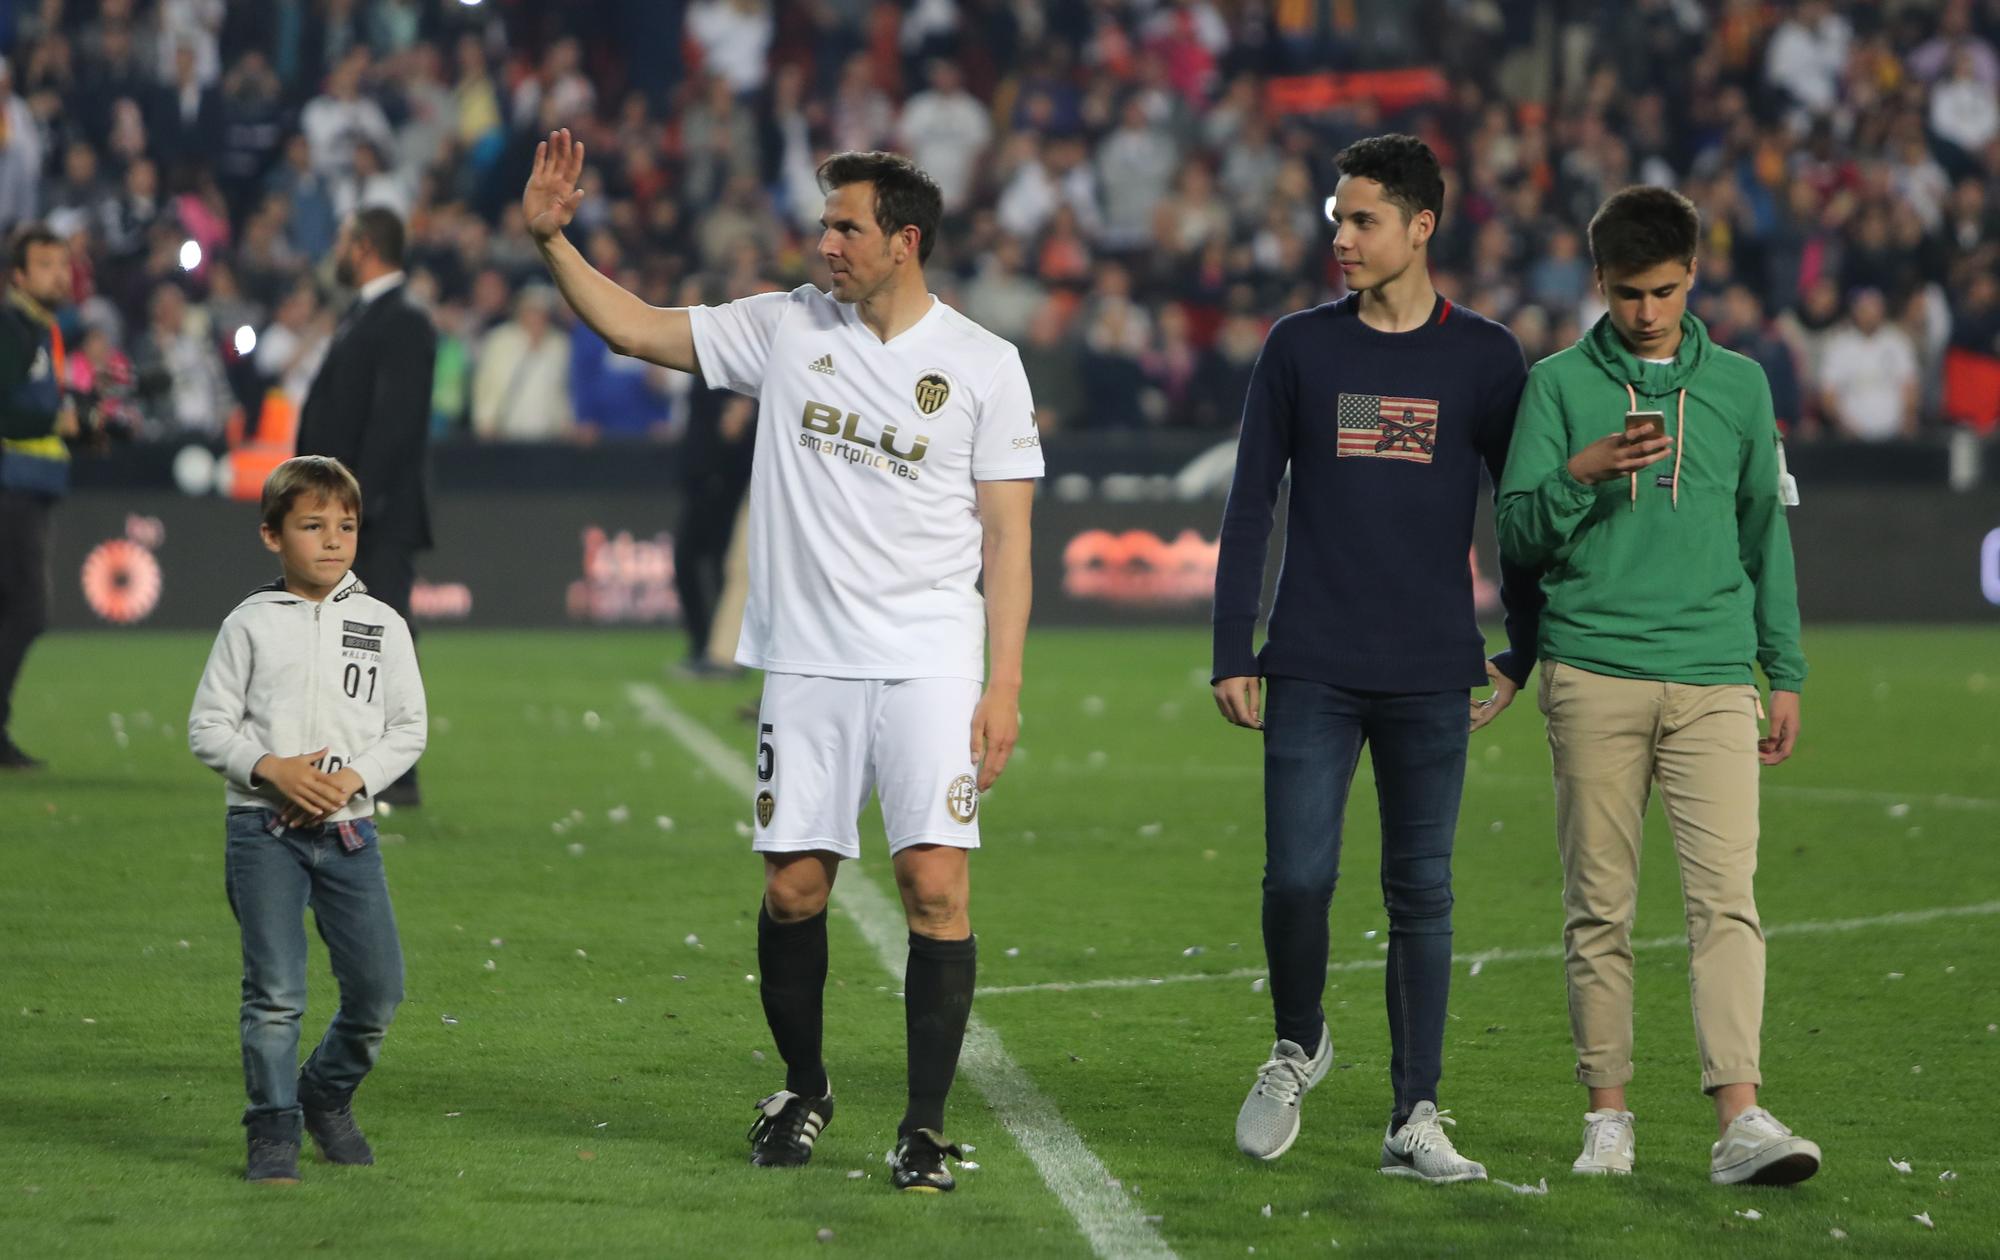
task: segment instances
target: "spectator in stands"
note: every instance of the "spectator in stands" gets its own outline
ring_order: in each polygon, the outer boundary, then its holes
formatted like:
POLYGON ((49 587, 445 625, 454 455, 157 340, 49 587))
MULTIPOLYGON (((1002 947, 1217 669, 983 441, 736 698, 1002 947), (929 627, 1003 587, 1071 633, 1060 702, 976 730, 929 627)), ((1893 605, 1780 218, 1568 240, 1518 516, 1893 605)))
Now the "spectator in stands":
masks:
POLYGON ((941 57, 929 63, 928 89, 911 97, 904 105, 897 131, 898 144, 938 183, 947 215, 965 210, 992 135, 987 108, 965 90, 963 75, 956 62, 941 57))
POLYGON ((484 440, 531 441, 567 438, 573 433, 570 375, 571 350, 568 332, 554 324, 555 296, 545 285, 525 288, 516 300, 514 319, 492 330, 479 344, 472 394, 472 429, 484 440))
POLYGON ((207 312, 191 308, 185 292, 178 283, 167 282, 155 289, 148 304, 148 326, 134 353, 139 393, 146 411, 148 431, 158 436, 214 439, 220 435, 233 402, 207 312))
POLYGON ((252 49, 239 58, 224 78, 221 87, 219 136, 210 137, 210 143, 219 146, 216 162, 217 177, 229 201, 232 215, 240 221, 252 212, 262 181, 277 159, 285 137, 285 109, 282 83, 263 51, 252 49))
POLYGON ((1958 46, 1953 55, 1948 77, 1932 86, 1929 113, 1930 130, 1941 140, 1949 144, 1950 167, 1961 173, 1969 169, 1983 150, 2000 132, 2000 86, 1980 76, 1971 44, 1958 46))
POLYGON ((521 79, 512 95, 511 114, 514 127, 543 133, 552 123, 559 126, 577 123, 586 120, 595 108, 596 92, 581 71, 581 47, 574 38, 562 38, 551 44, 538 71, 521 79))
POLYGON ((1990 271, 1981 271, 1972 275, 1954 312, 1951 340, 1952 347, 1978 354, 2000 359, 2000 278, 1990 271))
POLYGON ((763 87, 767 73, 767 53, 774 35, 774 20, 769 0, 697 0, 687 8, 686 29, 701 50, 703 65, 726 81, 736 95, 749 95, 763 87))
POLYGON ((1822 407, 1840 435, 1867 443, 1916 436, 1919 358, 1908 334, 1900 327, 1887 321, 1886 299, 1879 289, 1863 289, 1852 295, 1850 323, 1828 338, 1821 367, 1822 407))
POLYGON ((1823 0, 1803 0, 1774 33, 1766 54, 1766 79, 1784 92, 1797 107, 1814 117, 1831 114, 1838 100, 1840 77, 1845 69, 1853 32, 1845 17, 1832 11, 1832 6, 1823 0))
POLYGON ((331 314, 322 309, 317 290, 310 282, 299 282, 278 306, 275 317, 259 334, 253 362, 265 386, 280 389, 294 408, 302 405, 330 345, 334 324, 331 314))
POLYGON ((1033 383, 1037 429, 1046 432, 1087 424, 1087 419, 1082 359, 1067 331, 1064 306, 1053 300, 1044 303, 1032 318, 1024 341, 1019 347, 1024 369, 1033 383))
POLYGON ((332 177, 323 173, 312 163, 312 143, 304 134, 294 134, 285 141, 283 162, 272 175, 268 185, 269 191, 283 198, 288 210, 285 220, 287 243, 299 256, 316 261, 323 258, 332 247, 340 220, 333 210, 332 177))
MULTIPOLYGON (((671 435, 673 412, 666 371, 641 360, 613 353, 601 336, 580 321, 570 329, 569 390, 578 437, 587 441, 648 439, 663 440, 671 435)), ((639 292, 644 282, 631 270, 619 270, 613 275, 627 291, 639 292)), ((733 523, 734 501, 728 506, 733 523)))
POLYGON ((1140 250, 1151 238, 1154 209, 1165 196, 1179 164, 1179 155, 1172 137, 1148 117, 1143 100, 1130 97, 1121 112, 1119 126, 1105 140, 1099 150, 1096 165, 1103 196, 1104 222, 1097 241, 1112 253, 1140 250))
POLYGON ((329 190, 335 219, 343 219, 361 207, 378 206, 394 211, 400 218, 408 218, 411 208, 411 198, 401 180, 385 166, 383 154, 371 140, 361 139, 354 142, 352 167, 333 179, 329 190))
POLYGON ((1798 373, 1791 349, 1769 328, 1762 306, 1754 290, 1745 283, 1731 284, 1724 294, 1717 320, 1712 322, 1711 332, 1718 343, 1752 359, 1762 368, 1770 387, 1776 421, 1783 432, 1793 432, 1802 419, 1803 404, 1798 373))
POLYGON ((11 231, 16 225, 34 218, 39 210, 41 175, 43 154, 39 132, 27 103, 16 93, 10 62, 0 56, 0 233, 11 231))
POLYGON ((1200 427, 1231 431, 1240 423, 1244 401, 1256 359, 1262 347, 1265 330, 1261 322, 1245 312, 1236 312, 1226 316, 1212 345, 1203 354, 1191 392, 1188 421, 1200 427))
POLYGON ((115 186, 101 171, 96 150, 87 140, 75 140, 65 149, 62 175, 47 187, 44 200, 50 215, 72 210, 92 217, 101 215, 107 202, 115 197, 115 186))
POLYGON ((196 48, 182 43, 175 47, 171 80, 151 94, 148 128, 153 156, 172 170, 212 154, 222 133, 223 105, 219 88, 201 78, 196 48))
POLYGON ((1096 286, 1081 318, 1085 350, 1083 361, 1087 423, 1094 428, 1138 428, 1146 422, 1140 400, 1144 382, 1142 362, 1153 346, 1152 316, 1132 299, 1130 272, 1113 261, 1098 265, 1096 286))
POLYGON ((381 152, 393 148, 395 134, 381 106, 360 91, 370 57, 365 48, 357 48, 345 55, 327 76, 325 91, 307 103, 300 115, 300 128, 309 145, 312 169, 324 178, 337 177, 352 166, 354 146, 361 140, 373 141, 381 152))
POLYGON ((1003 234, 980 262, 977 276, 966 288, 964 294, 964 312, 992 333, 1018 343, 1023 339, 1035 316, 1048 302, 1048 289, 1025 272, 1025 252, 1018 238, 1003 234))

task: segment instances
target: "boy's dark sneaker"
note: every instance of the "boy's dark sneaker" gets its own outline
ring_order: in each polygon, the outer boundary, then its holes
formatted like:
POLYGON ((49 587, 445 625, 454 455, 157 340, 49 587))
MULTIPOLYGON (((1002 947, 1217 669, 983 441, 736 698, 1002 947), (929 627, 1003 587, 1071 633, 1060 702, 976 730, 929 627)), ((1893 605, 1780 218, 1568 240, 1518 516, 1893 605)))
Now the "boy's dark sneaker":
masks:
POLYGON ((245 1180, 253 1184, 296 1185, 300 1180, 298 1166, 300 1147, 298 1140, 256 1136, 249 1136, 245 1180))
POLYGON ((923 1193, 945 1193, 955 1189, 955 1180, 949 1169, 948 1158, 963 1158, 962 1150, 931 1129, 918 1129, 900 1138, 885 1160, 892 1171, 893 1184, 900 1190, 923 1193))
POLYGON ((832 1118, 835 1103, 831 1093, 811 1099, 782 1089, 757 1103, 758 1117, 749 1130, 748 1137, 752 1147, 751 1159, 752 1165, 781 1167, 802 1166, 810 1161, 817 1139, 832 1118))
POLYGON ((45 763, 22 750, 7 737, 0 735, 0 770, 36 770, 44 768, 45 763))
POLYGON ((353 1117, 350 1106, 344 1104, 336 1108, 326 1109, 304 1108, 304 1126, 327 1163, 345 1165, 373 1165, 373 1152, 353 1117))

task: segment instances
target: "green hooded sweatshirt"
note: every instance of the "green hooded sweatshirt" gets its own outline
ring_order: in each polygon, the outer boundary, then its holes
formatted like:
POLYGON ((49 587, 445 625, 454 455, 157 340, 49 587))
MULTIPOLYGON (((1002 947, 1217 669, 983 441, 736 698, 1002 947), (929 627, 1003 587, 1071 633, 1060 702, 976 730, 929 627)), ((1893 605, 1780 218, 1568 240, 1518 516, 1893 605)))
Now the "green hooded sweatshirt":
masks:
POLYGON ((1541 569, 1547 604, 1540 621, 1540 655, 1592 672, 1617 677, 1697 684, 1754 683, 1753 659, 1775 689, 1797 692, 1805 679, 1793 559, 1781 498, 1779 438, 1767 379, 1754 360, 1714 345, 1703 322, 1690 313, 1682 317, 1683 340, 1673 363, 1652 364, 1635 357, 1604 317, 1575 345, 1534 365, 1522 400, 1499 495, 1496 530, 1505 557, 1541 569), (1595 440, 1620 431, 1635 398, 1639 409, 1663 411, 1674 454, 1631 477, 1586 487, 1566 470, 1569 458, 1595 440))

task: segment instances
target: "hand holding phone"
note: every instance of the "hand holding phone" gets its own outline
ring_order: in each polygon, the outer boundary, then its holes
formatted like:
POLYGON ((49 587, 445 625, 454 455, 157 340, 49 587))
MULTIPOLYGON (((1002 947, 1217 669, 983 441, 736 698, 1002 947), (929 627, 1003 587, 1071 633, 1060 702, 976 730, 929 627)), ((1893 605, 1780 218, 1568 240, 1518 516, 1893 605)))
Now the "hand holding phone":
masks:
POLYGON ((1624 426, 1625 440, 1629 445, 1665 437, 1664 413, 1657 410, 1632 410, 1625 413, 1624 426))
POLYGON ((1627 413, 1624 429, 1601 438, 1578 451, 1568 462, 1568 471, 1573 478, 1586 485, 1596 485, 1633 474, 1667 457, 1672 450, 1672 440, 1666 436, 1662 411, 1635 411, 1627 413))

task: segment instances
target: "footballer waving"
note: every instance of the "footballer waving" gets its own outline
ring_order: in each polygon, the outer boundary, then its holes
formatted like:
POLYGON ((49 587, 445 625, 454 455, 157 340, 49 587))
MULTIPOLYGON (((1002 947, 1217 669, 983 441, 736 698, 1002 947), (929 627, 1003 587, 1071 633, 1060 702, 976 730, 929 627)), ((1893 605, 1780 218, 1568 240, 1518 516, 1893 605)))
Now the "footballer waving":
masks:
POLYGON ((978 846, 980 798, 1002 774, 1018 734, 1024 645, 1031 601, 1029 532, 1034 483, 1045 471, 1027 378, 1015 348, 936 299, 923 276, 943 212, 938 185, 905 157, 880 152, 835 154, 817 172, 826 197, 819 250, 831 283, 692 308, 656 309, 595 270, 562 233, 582 201, 583 146, 562 130, 539 146, 522 207, 543 259, 573 310, 617 352, 701 376, 709 384, 761 400, 750 493, 749 594, 736 661, 766 673, 759 719, 754 844, 766 871, 757 934, 762 1005, 787 1072, 784 1086, 757 1104, 750 1155, 756 1165, 804 1165, 835 1110, 821 1045, 828 949, 826 908, 841 860, 859 857, 857 810, 876 792, 910 932, 907 972, 908 1103, 889 1162, 898 1189, 931 1193, 953 1189, 943 1120, 974 993, 976 946, 969 919, 969 852, 978 846))

